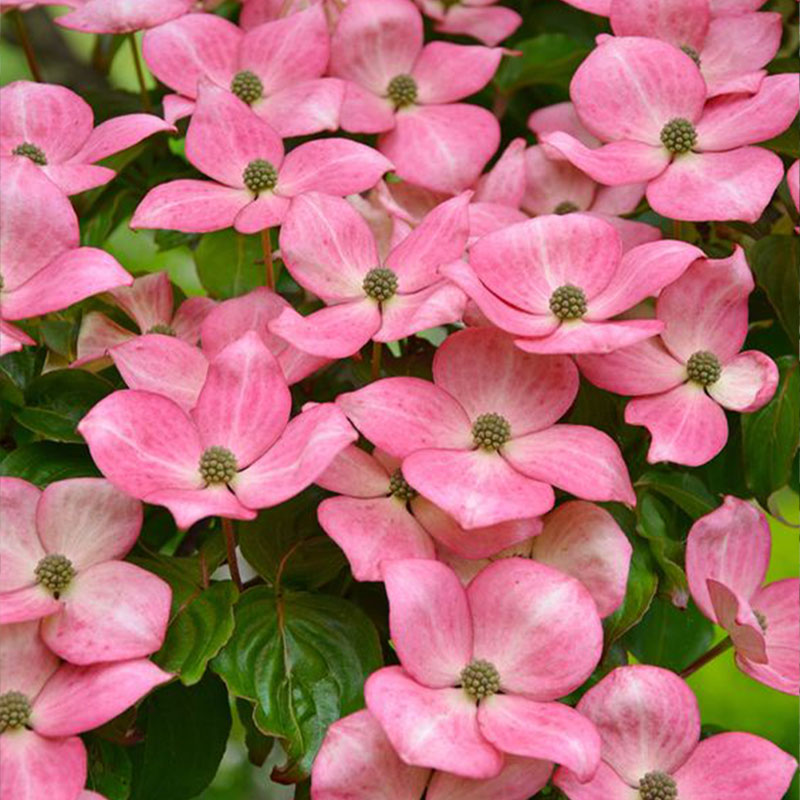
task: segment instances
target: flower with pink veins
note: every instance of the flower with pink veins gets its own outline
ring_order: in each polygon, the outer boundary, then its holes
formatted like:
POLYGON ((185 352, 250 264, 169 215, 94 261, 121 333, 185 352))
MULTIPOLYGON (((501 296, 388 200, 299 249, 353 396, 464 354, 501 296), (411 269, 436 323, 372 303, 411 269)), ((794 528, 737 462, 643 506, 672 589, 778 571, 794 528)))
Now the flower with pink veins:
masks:
MULTIPOLYGON (((192 403, 194 378, 189 379, 180 402, 152 391, 130 390, 116 391, 96 404, 77 426, 87 442, 95 463, 112 484, 127 494, 153 504, 167 506, 181 529, 212 514, 235 519, 254 519, 257 509, 280 504, 311 484, 341 450, 357 438, 341 411, 331 404, 313 405, 290 421, 291 397, 279 364, 253 330, 220 352, 209 364, 196 402, 192 403)), ((168 389, 179 385, 169 369, 178 369, 186 376, 204 365, 182 362, 164 365, 165 377, 160 385, 168 389)), ((121 346, 148 345, 147 339, 165 340, 171 347, 176 341, 155 335, 121 346)))
POLYGON ((692 58, 667 42, 637 37, 610 37, 589 55, 572 78, 570 93, 578 116, 587 129, 605 144, 592 150, 564 131, 543 135, 542 143, 557 152, 595 180, 611 186, 647 181, 646 196, 652 208, 663 216, 684 220, 758 220, 784 174, 781 158, 765 149, 749 146, 780 134, 792 123, 800 105, 795 74, 775 75, 765 78, 754 95, 737 94, 707 101, 707 86, 692 58))
POLYGON ((353 444, 341 452, 316 482, 320 486, 339 495, 322 501, 318 508, 318 519, 323 529, 345 552, 356 581, 382 581, 381 564, 384 560, 418 558, 435 560, 437 547, 445 547, 465 558, 485 558, 520 542, 530 542, 542 529, 541 520, 535 518, 511 521, 466 531, 450 516, 420 495, 404 479, 399 460, 379 450, 369 454, 353 444))
POLYGON ((122 561, 137 539, 142 523, 141 503, 119 492, 105 480, 93 478, 68 479, 50 484, 44 491, 19 478, 1 477, 0 486, 5 529, 0 549, 0 625, 42 619, 41 636, 50 649, 63 659, 81 665, 143 657, 152 654, 162 646, 170 613, 171 591, 167 582, 135 565, 122 561))
POLYGON ((497 4, 497 0, 416 0, 417 4, 427 16, 435 21, 434 29, 439 33, 467 35, 479 40, 485 45, 495 46, 515 32, 522 22, 522 17, 511 9, 497 4))
POLYGON ((60 189, 25 159, 15 159, 3 164, 0 174, 0 193, 3 199, 3 212, 0 216, 0 355, 19 349, 26 344, 36 344, 29 336, 7 322, 22 320, 63 309, 92 295, 132 283, 133 279, 111 255, 99 249, 79 246, 79 227, 77 218, 70 202, 60 189))
MULTIPOLYGON (((196 345, 200 338, 200 326, 207 315, 215 306, 215 302, 208 297, 192 297, 181 303, 177 310, 173 310, 173 294, 172 285, 166 272, 158 272, 136 278, 131 286, 113 289, 108 292, 110 302, 124 311, 136 323, 140 334, 157 333, 175 337, 191 345, 196 345)), ((77 342, 77 358, 72 366, 85 366, 90 363, 102 361, 107 355, 110 348, 138 337, 137 333, 120 325, 101 312, 93 311, 83 316, 77 342)))
POLYGON ((648 297, 654 296, 683 273, 703 252, 693 245, 676 241, 657 241, 640 245, 624 253, 620 236, 608 222, 582 213, 565 216, 547 215, 514 225, 485 236, 471 248, 469 263, 455 262, 444 266, 441 273, 463 289, 492 323, 515 337, 516 345, 527 352, 560 354, 606 353, 652 337, 663 329, 662 321, 649 319, 614 319, 648 297))
POLYGON ((71 0, 67 3, 75 9, 55 20, 61 27, 88 33, 122 34, 152 28, 188 13, 201 4, 196 0, 71 0))
POLYGON ((719 508, 696 521, 690 530, 686 546, 686 569, 690 592, 700 611, 713 622, 726 629, 733 643, 739 668, 754 679, 774 689, 794 695, 800 694, 800 608, 798 604, 799 579, 784 579, 764 585, 771 552, 771 537, 768 523, 763 513, 748 502, 728 495, 719 508))
POLYGON ((311 800, 422 800, 466 800, 525 800, 545 786, 552 771, 552 763, 535 759, 507 756, 502 770, 497 777, 478 781, 443 772, 407 765, 400 759, 378 723, 368 710, 362 710, 336 721, 328 728, 321 748, 313 763, 311 779, 311 800))
POLYGON ((772 398, 778 382, 778 368, 769 357, 758 351, 740 351, 747 335, 748 297, 755 285, 742 249, 738 247, 728 259, 698 259, 675 284, 666 287, 656 302, 656 316, 665 326, 660 336, 606 355, 580 355, 578 364, 584 376, 597 386, 619 394, 633 396, 626 408, 625 419, 628 424, 645 426, 653 436, 648 455, 648 462, 670 461, 689 466, 699 466, 709 461, 721 451, 727 441, 728 428, 724 409, 746 413, 758 410, 772 398))
POLYGON ((289 15, 298 13, 310 7, 318 5, 324 9, 329 28, 333 30, 340 14, 348 0, 242 0, 242 6, 239 18, 239 24, 242 29, 248 31, 264 23, 276 20, 289 15))
POLYGON ((139 204, 130 223, 132 228, 158 228, 200 233, 218 230, 233 226, 241 233, 253 233, 282 224, 294 198, 311 191, 341 196, 360 192, 372 187, 392 165, 385 157, 366 145, 340 138, 318 139, 301 144, 285 156, 282 140, 268 123, 255 114, 247 104, 225 89, 204 80, 199 86, 197 104, 186 135, 186 154, 189 161, 212 181, 188 179, 165 182, 153 188, 139 204))
POLYGON ((576 579, 528 559, 508 558, 487 566, 465 589, 453 571, 440 562, 415 559, 385 562, 383 569, 389 604, 390 635, 400 664, 373 672, 365 684, 366 704, 403 762, 475 779, 493 778, 501 774, 505 754, 549 761, 568 766, 584 780, 590 779, 599 765, 600 739, 592 724, 572 708, 556 701, 582 684, 594 670, 602 653, 602 627, 592 597, 576 579))
POLYGON ((459 320, 466 301, 464 293, 439 275, 438 270, 442 264, 462 256, 467 240, 469 219, 467 208, 471 194, 467 192, 438 206, 381 261, 375 237, 363 217, 345 200, 311 192, 296 200, 280 232, 281 253, 287 269, 301 286, 322 299, 328 306, 304 318, 290 307, 269 324, 270 330, 299 349, 317 356, 339 358, 352 355, 371 339, 380 342, 395 341, 426 329, 459 320))
POLYGON ((482 107, 456 102, 480 90, 491 79, 505 51, 501 48, 459 45, 438 41, 424 45, 422 17, 411 0, 350 0, 342 13, 332 40, 330 74, 348 81, 340 117, 342 129, 357 133, 381 133, 377 147, 394 163, 396 173, 405 180, 432 190, 455 194, 472 185, 499 145, 500 137, 499 123, 492 113, 482 107))
POLYGON ((143 55, 153 75, 178 93, 164 98, 165 116, 170 122, 193 113, 199 82, 204 79, 229 90, 248 105, 282 137, 298 136, 337 129, 344 90, 344 82, 333 78, 323 78, 329 60, 330 38, 322 6, 315 6, 301 13, 259 26, 245 33, 228 20, 214 14, 190 14, 147 32, 143 41, 143 55))
POLYGON ((635 665, 616 668, 587 692, 578 703, 577 710, 595 725, 602 741, 602 760, 594 778, 586 782, 567 767, 557 770, 553 783, 572 800, 658 800, 663 797, 684 800, 717 800, 750 797, 762 800, 781 800, 792 781, 798 763, 794 758, 763 738, 745 733, 727 732, 700 739, 700 717, 696 698, 687 684, 671 671, 648 665, 635 665))
POLYGON ((112 118, 95 127, 93 109, 78 95, 62 86, 22 81, 16 81, 0 89, 0 163, 5 170, 12 162, 25 160, 35 165, 68 196, 104 185, 115 177, 115 171, 96 162, 128 148, 159 131, 175 131, 171 124, 152 114, 130 114, 112 118))
POLYGON ((415 378, 386 378, 351 393, 340 395, 336 402, 368 440, 402 462, 402 476, 416 491, 456 519, 461 527, 469 530, 517 519, 528 519, 550 511, 555 500, 551 484, 585 499, 635 504, 635 496, 618 445, 606 434, 587 426, 554 423, 571 407, 578 390, 579 375, 572 361, 564 356, 542 356, 522 352, 504 333, 486 327, 455 332, 437 350, 433 362, 433 383, 415 378))
POLYGON ((155 687, 169 680, 173 677, 145 659, 125 660, 85 667, 61 663, 39 637, 37 621, 4 625, 0 639, 0 771, 3 777, 0 787, 0 800, 75 800, 80 797, 87 777, 87 752, 79 734, 104 724, 137 702, 155 687))

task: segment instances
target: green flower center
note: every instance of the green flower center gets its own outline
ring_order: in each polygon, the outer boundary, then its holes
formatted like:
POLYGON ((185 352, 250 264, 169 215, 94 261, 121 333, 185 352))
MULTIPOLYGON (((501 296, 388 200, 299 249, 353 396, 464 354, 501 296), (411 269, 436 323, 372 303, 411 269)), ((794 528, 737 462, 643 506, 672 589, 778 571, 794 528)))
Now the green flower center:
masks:
POLYGON ((69 585, 76 574, 72 562, 62 554, 49 554, 39 561, 34 571, 36 582, 42 585, 57 599, 60 595, 69 585))
POLYGON ((552 294, 549 301, 549 305, 550 309, 555 316, 562 321, 578 319, 583 317, 587 310, 587 303, 585 295, 582 289, 571 284, 567 284, 556 289, 552 294))
POLYGON ((238 72, 233 78, 230 87, 231 92, 246 103, 251 104, 260 99, 263 95, 263 84, 260 78, 254 73, 248 70, 238 72))
POLYGON ((476 446, 486 451, 497 451, 511 439, 511 428, 509 423, 502 415, 495 413, 487 413, 479 416, 475 421, 472 428, 473 441, 476 446))
POLYGON ((269 191, 275 188, 278 178, 278 173, 276 169, 270 162, 263 159, 255 159, 247 164, 243 172, 242 178, 245 185, 249 190, 257 194, 263 191, 269 191))
POLYGON ((28 722, 32 712, 31 703, 25 695, 17 691, 10 691, 0 695, 0 734, 10 729, 18 729, 24 727, 28 722))
POLYGON ((666 773, 658 771, 654 771, 646 774, 639 782, 639 793, 641 800, 678 800, 678 795, 676 782, 671 776, 666 773))
POLYGON ((408 106, 416 102, 418 94, 417 85, 415 81, 410 75, 401 74, 394 77, 389 83, 387 91, 388 96, 396 108, 408 106))
POLYGON ((557 215, 564 215, 578 211, 579 207, 571 201, 563 201, 556 206, 553 213, 557 215))
POLYGON ((697 141, 697 133, 692 123, 684 118, 674 118, 668 122, 662 129, 660 135, 661 142, 668 151, 674 154, 681 154, 689 152, 695 145, 697 141))
POLYGON ((689 359, 686 365, 687 373, 690 380, 705 387, 714 383, 720 378, 722 369, 718 358, 712 353, 708 351, 697 351, 689 359))
POLYGON ((688 45, 683 45, 679 48, 694 61, 698 68, 701 66, 700 56, 696 49, 688 45))
POLYGON ((26 157, 36 164, 42 166, 48 165, 47 159, 42 149, 32 143, 24 142, 13 149, 12 154, 26 157))
POLYGON ((201 475, 208 485, 229 483, 237 473, 238 467, 235 455, 225 447, 213 446, 206 449, 201 456, 199 468, 201 475))
POLYGON ((416 497, 418 493, 405 479, 402 473, 401 469, 397 468, 392 475, 390 479, 389 491, 391 495, 403 501, 410 501, 416 497))
POLYGON ((161 323, 157 323, 148 329, 147 333, 158 334, 175 337, 177 335, 174 328, 167 324, 161 323))
POLYGON ((369 271, 363 280, 362 287, 367 296, 380 302, 386 301, 395 295, 398 285, 398 279, 395 273, 390 269, 379 267, 369 271))
POLYGON ((462 688, 471 699, 479 701, 497 693, 500 689, 500 677, 495 665, 485 660, 475 659, 460 672, 460 679, 462 688))
POLYGON ((767 619, 765 615, 761 612, 757 610, 753 609, 753 613, 757 620, 763 634, 766 634, 768 626, 767 619))

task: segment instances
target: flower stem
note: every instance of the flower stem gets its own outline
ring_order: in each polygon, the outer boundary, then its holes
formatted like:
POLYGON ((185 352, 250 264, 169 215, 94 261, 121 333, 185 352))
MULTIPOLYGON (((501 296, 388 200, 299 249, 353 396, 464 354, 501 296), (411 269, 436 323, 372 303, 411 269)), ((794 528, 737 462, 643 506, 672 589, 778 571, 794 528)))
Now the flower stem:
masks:
POLYGON ((28 36, 26 27, 23 19, 22 14, 18 9, 12 12, 18 37, 26 58, 29 69, 33 78, 37 82, 42 82, 42 77, 31 42, 28 36))
POLYGON ((132 53, 133 60, 139 86, 144 110, 149 113, 152 109, 149 94, 145 82, 143 68, 141 63, 137 41, 134 33, 129 33, 128 38, 132 53))
POLYGON ((266 272, 266 284, 268 288, 274 291, 276 283, 274 266, 271 243, 270 233, 270 229, 263 229, 260 234, 266 272))
POLYGON ((371 361, 371 380, 373 381, 377 380, 380 374, 382 351, 382 343, 377 341, 373 340, 372 356, 371 361))
POLYGON ((680 677, 686 679, 708 663, 732 647, 733 643, 730 637, 726 637, 687 667, 680 672, 680 677))
POLYGON ((236 540, 232 522, 229 518, 221 517, 222 528, 225 539, 227 552, 227 560, 232 580, 240 592, 243 590, 243 586, 239 569, 236 553, 236 540))

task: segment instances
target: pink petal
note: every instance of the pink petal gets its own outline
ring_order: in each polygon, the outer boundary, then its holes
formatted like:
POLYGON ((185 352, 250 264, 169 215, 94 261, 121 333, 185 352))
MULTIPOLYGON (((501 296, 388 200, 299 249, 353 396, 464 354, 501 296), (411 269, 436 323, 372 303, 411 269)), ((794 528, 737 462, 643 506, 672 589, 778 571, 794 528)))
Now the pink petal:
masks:
POLYGON ((20 329, 13 326, 0 319, 0 356, 13 352, 20 351, 24 345, 36 345, 35 341, 20 329))
POLYGON ((76 368, 105 358, 109 349, 115 346, 131 340, 137 336, 134 332, 119 325, 108 318, 105 314, 98 312, 90 312, 83 316, 77 342, 77 359, 71 363, 76 368))
POLYGON ((181 303, 171 320, 173 328, 177 337, 191 344, 195 345, 199 343, 202 324, 209 313, 216 307, 217 303, 212 298, 197 296, 188 298, 181 303))
POLYGON ((164 117, 166 121, 174 125, 178 121, 192 114, 196 105, 194 100, 188 99, 176 94, 167 94, 162 99, 162 106, 164 110, 164 117))
MULTIPOLYGON (((661 236, 661 229, 647 223, 639 222, 605 214, 597 214, 614 227, 621 238, 624 253, 636 246, 659 240, 661 236)), ((624 187, 601 187, 598 194, 598 198, 604 188, 613 191, 624 187)), ((595 214, 595 211, 585 212, 595 214)), ((639 194, 644 193, 640 189, 639 194)))
POLYGON ((800 211, 800 160, 796 160, 788 169, 786 175, 786 179, 790 194, 796 208, 800 211))
POLYGON ((477 39, 490 46, 494 46, 508 37, 518 28, 522 21, 520 15, 511 9, 500 6, 484 8, 469 7, 465 5, 450 8, 443 21, 435 23, 436 32, 467 35, 477 39))
POLYGON ((503 757, 481 734, 478 725, 476 705, 461 688, 433 689, 415 682, 401 667, 386 667, 372 674, 365 685, 367 707, 380 724, 396 752, 405 763, 439 769, 469 778, 489 778, 498 775, 503 765, 503 757))
POLYGON ((91 164, 129 148, 155 133, 175 130, 171 124, 153 114, 129 114, 107 120, 96 127, 78 152, 69 161, 74 164, 91 164))
POLYGON ((523 138, 519 137, 510 142, 490 171, 481 177, 477 185, 474 199, 478 202, 500 204, 516 208, 520 205, 525 189, 526 142, 523 138))
POLYGON ((46 646, 39 635, 39 621, 32 621, 6 625, 2 627, 3 635, 0 640, 0 685, 3 693, 12 690, 18 691, 33 699, 59 666, 59 660, 46 646))
POLYGON ((589 148, 597 148, 601 143, 596 137, 589 133, 580 121, 576 113, 574 105, 570 102, 562 102, 538 109, 530 114, 527 123, 530 130, 534 132, 540 141, 543 134, 562 131, 577 139, 589 148))
POLYGON ((256 512, 242 504, 232 492, 224 485, 214 485, 198 489, 159 489, 148 494, 142 499, 149 504, 166 506, 174 518, 177 526, 180 530, 186 530, 196 522, 207 517, 218 516, 231 519, 248 520, 256 519, 256 512))
POLYGON ((144 334, 152 327, 158 324, 167 324, 171 322, 173 313, 173 294, 168 272, 155 272, 136 278, 131 285, 114 289, 110 292, 116 304, 125 311, 127 315, 133 319, 144 334))
POLYGON ((525 151, 525 165, 526 185, 522 206, 530 215, 553 214, 562 203, 570 203, 580 209, 588 209, 592 204, 596 189, 596 183, 584 173, 568 161, 547 157, 543 146, 532 146, 525 151))
POLYGON ((473 202, 469 208, 470 232, 470 241, 475 241, 483 236, 513 224, 526 221, 529 216, 523 212, 510 206, 495 203, 473 202))
POLYGON ((700 51, 704 43, 710 20, 710 11, 707 3, 689 0, 612 0, 610 18, 612 29, 616 36, 640 36, 663 40, 677 47, 690 46, 696 51, 700 51))
POLYGON ((602 740, 603 758, 630 786, 638 786, 639 779, 652 770, 672 773, 683 763, 696 747, 700 736, 700 717, 696 699, 689 686, 674 673, 657 667, 639 665, 617 668, 586 693, 578 704, 577 710, 596 726, 602 740))
POLYGON ((426 45, 422 50, 411 73, 418 86, 418 102, 424 104, 443 104, 452 103, 476 93, 487 84, 495 73, 504 53, 503 48, 489 48, 478 46, 468 46, 439 41, 435 41, 426 45))
POLYGON ((465 294, 456 286, 446 281, 439 281, 430 286, 410 294, 398 294, 382 304, 381 311, 382 321, 380 329, 373 336, 374 340, 380 342, 395 341, 434 327, 459 321, 462 317, 467 298, 465 294))
POLYGON ((549 510, 554 502, 552 491, 547 484, 529 478, 512 469, 501 455, 480 450, 417 450, 403 460, 403 473, 407 481, 425 497, 454 517, 463 528, 470 529, 488 526, 507 521, 537 516, 549 510))
POLYGON ((34 570, 38 562, 46 553, 39 539, 36 526, 36 509, 42 492, 32 484, 22 479, 11 477, 1 477, 0 482, 0 506, 2 510, 4 534, 0 539, 0 589, 4 592, 27 586, 32 583, 34 570))
POLYGON ((482 733, 500 750, 514 755, 551 761, 564 765, 576 773, 580 779, 587 780, 593 776, 600 762, 601 742, 595 727, 583 716, 568 706, 552 702, 544 703, 514 695, 496 695, 482 702, 478 711, 479 726, 482 733))
POLYGON ((605 320, 596 322, 580 320, 560 325, 551 335, 530 339, 524 338, 515 340, 516 345, 526 352, 542 354, 560 354, 607 353, 636 344, 661 332, 663 325, 659 320, 623 320, 619 321, 605 320))
POLYGON ((254 109, 257 114, 268 122, 280 136, 284 138, 307 135, 324 131, 333 131, 339 128, 340 115, 345 93, 345 83, 336 78, 317 78, 286 87, 257 103, 254 109))
POLYGON ((756 11, 764 4, 763 0, 710 0, 711 11, 714 16, 733 15, 737 15, 752 11, 756 11))
MULTIPOLYGON (((637 223, 630 220, 621 220, 614 215, 634 213, 644 195, 645 185, 640 183, 609 187, 598 187, 591 209, 593 213, 601 214, 610 224, 615 225, 620 233, 619 224, 625 223, 642 227, 642 223, 637 223)), ((623 251, 627 249, 623 236, 623 251)), ((653 239, 647 239, 636 244, 642 244, 653 239)), ((653 226, 647 226, 652 230, 653 226)))
MULTIPOLYGON (((61 611, 62 603, 51 595, 41 585, 33 584, 26 587, 0 593, 0 625, 5 626, 10 623, 20 623, 32 620, 38 620, 61 611)), ((31 570, 28 583, 32 582, 34 578, 33 570, 31 570)))
POLYGON ((281 225, 285 218, 290 206, 290 199, 276 195, 271 192, 264 192, 259 197, 243 207, 234 220, 234 227, 239 233, 250 234, 281 225))
POLYGON ((707 388, 709 393, 724 408, 747 413, 758 410, 773 398, 779 377, 777 365, 766 355, 758 351, 746 351, 736 356, 724 365, 720 379, 707 388))
POLYGON ((561 768, 557 770, 553 779, 553 785, 559 788, 572 800, 640 800, 640 795, 638 789, 632 788, 621 780, 614 770, 602 760, 597 771, 592 779, 584 783, 580 782, 576 776, 566 768, 561 768))
POLYGON ((766 644, 760 624, 749 605, 746 599, 716 580, 708 579, 707 584, 715 619, 729 634, 738 655, 758 664, 767 663, 766 644))
POLYGON ((375 94, 356 83, 346 81, 340 116, 340 124, 343 129, 352 133, 377 133, 390 130, 395 124, 395 115, 393 106, 388 99, 383 96, 375 94))
POLYGON ((245 470, 237 475, 232 485, 239 499, 249 508, 266 508, 281 503, 303 490, 317 479, 342 450, 357 439, 357 435, 340 410, 330 402, 308 408, 289 422, 284 431, 268 451, 245 470))
POLYGON ((318 485, 329 491, 358 498, 374 498, 389 495, 390 477, 389 472, 374 455, 368 453, 353 444, 343 450, 316 481, 318 485))
POLYGON ((610 10, 611 0, 564 0, 570 5, 593 14, 604 16, 609 16, 610 10))
POLYGON ((560 424, 514 439, 504 447, 505 457, 514 468, 526 476, 551 484, 584 499, 599 501, 616 501, 635 506, 636 497, 630 482, 627 469, 617 444, 606 434, 589 426, 560 424))
POLYGON ((499 798, 506 800, 527 800, 534 793, 545 786, 554 767, 547 761, 512 756, 504 758, 504 767, 497 777, 481 781, 463 778, 444 772, 435 772, 428 788, 426 800, 495 800, 499 798))
POLYGON ((192 0, 139 0, 133 3, 127 2, 116 4, 111 4, 102 0, 87 0, 87 2, 69 13, 57 18, 57 23, 63 27, 83 32, 96 33, 127 33, 155 26, 180 16, 188 12, 192 4, 192 0))
POLYGON ((106 184, 115 177, 115 171, 105 167, 76 163, 64 163, 45 166, 40 169, 65 195, 74 195, 106 184))

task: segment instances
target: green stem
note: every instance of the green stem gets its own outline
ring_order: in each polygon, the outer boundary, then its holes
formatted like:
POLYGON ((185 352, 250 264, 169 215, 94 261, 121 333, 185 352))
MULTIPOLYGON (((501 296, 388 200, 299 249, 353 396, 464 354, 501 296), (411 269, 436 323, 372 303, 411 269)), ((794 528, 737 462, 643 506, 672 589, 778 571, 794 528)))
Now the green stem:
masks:
POLYGON ((42 82, 42 77, 35 55, 32 45, 28 36, 21 12, 17 10, 12 12, 18 37, 26 58, 31 75, 36 82, 42 82))
POLYGON ((243 590, 243 585, 236 555, 236 539, 233 527, 232 521, 226 517, 221 517, 222 528, 225 539, 227 554, 227 561, 232 580, 240 592, 243 590))
POLYGON ((143 108, 147 113, 151 112, 152 108, 148 90, 146 86, 143 68, 141 63, 137 41, 134 33, 129 33, 128 38, 131 49, 133 60, 141 95, 143 108))
POLYGON ((726 637, 716 645, 679 673, 680 677, 686 679, 708 663, 732 647, 733 643, 730 637, 726 637))

